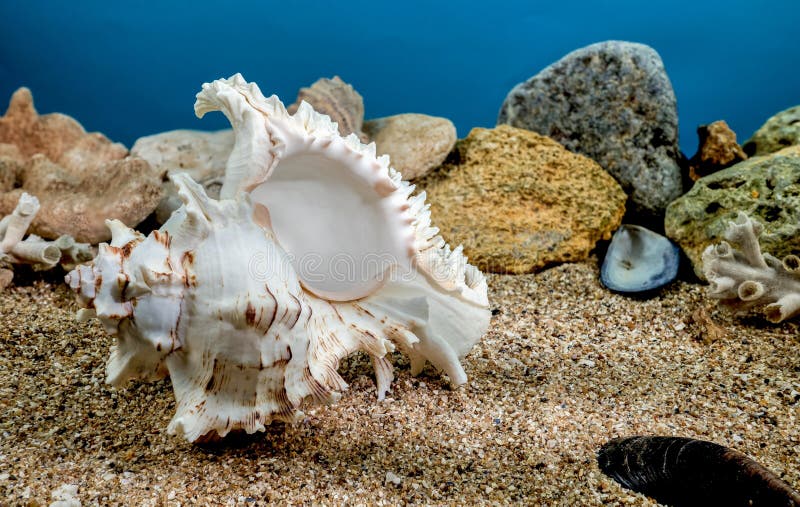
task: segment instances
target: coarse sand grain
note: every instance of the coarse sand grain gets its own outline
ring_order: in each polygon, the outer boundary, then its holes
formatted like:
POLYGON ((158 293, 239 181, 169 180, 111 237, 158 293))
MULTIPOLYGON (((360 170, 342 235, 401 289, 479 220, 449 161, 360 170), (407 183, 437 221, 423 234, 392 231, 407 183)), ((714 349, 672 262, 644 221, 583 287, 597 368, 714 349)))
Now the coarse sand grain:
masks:
POLYGON ((677 282, 652 299, 634 299, 608 292, 599 285, 595 257, 588 262, 562 265, 535 275, 490 275, 491 330, 465 360, 469 383, 455 390, 429 366, 420 377, 410 377, 406 360, 396 354, 396 379, 386 402, 377 402, 369 361, 358 355, 345 361, 340 371, 351 387, 336 405, 308 410, 306 420, 295 426, 273 425, 263 434, 231 437, 218 444, 193 445, 165 433, 175 405, 169 381, 130 384, 123 390, 104 385, 105 361, 113 341, 97 322, 77 323, 73 294, 52 275, 30 275, 0 294, 0 504, 44 506, 68 493, 86 505, 262 505, 270 503, 298 505, 653 505, 650 499, 623 489, 599 471, 595 458, 598 448, 612 437, 642 434, 677 435, 711 440, 749 454, 796 488, 800 488, 800 341, 797 322, 773 326, 758 316, 733 317, 717 309, 701 285, 677 282))

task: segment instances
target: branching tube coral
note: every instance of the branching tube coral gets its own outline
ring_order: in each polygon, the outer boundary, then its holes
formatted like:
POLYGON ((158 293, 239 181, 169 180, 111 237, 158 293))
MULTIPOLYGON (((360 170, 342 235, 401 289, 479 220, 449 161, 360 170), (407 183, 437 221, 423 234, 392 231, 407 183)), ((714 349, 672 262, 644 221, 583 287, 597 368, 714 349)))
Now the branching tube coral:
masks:
POLYGON ((800 313, 800 258, 795 255, 788 255, 781 260, 769 254, 762 254, 758 239, 763 229, 762 225, 740 212, 735 221, 730 223, 725 235, 726 241, 707 247, 702 256, 704 273, 710 284, 709 296, 720 299, 721 304, 740 314, 745 313, 755 308, 762 308, 768 320, 777 323, 793 317, 800 313), (731 243, 739 248, 732 248, 731 243))

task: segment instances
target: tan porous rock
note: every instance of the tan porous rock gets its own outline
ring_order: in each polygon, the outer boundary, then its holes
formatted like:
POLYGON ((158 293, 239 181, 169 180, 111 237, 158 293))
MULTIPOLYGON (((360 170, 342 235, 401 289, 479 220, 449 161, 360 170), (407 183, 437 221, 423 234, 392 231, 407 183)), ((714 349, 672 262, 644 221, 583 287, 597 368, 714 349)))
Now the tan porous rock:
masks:
POLYGON ((136 226, 154 210, 160 198, 161 175, 144 160, 128 156, 128 149, 121 144, 112 142, 100 133, 87 133, 79 123, 66 115, 55 113, 40 116, 35 110, 31 93, 27 88, 21 88, 13 94, 6 116, 0 117, 0 215, 10 214, 24 192, 34 195, 39 199, 41 206, 29 231, 46 239, 55 239, 63 235, 69 235, 79 242, 96 243, 109 239, 110 235, 105 225, 105 219, 118 219, 130 226, 136 226))
POLYGON ((747 159, 747 155, 737 141, 736 134, 730 128, 725 121, 716 121, 710 124, 698 127, 697 131, 699 139, 698 151, 689 161, 689 176, 693 182, 703 177, 747 159))
POLYGON ((626 196, 619 184, 595 162, 584 156, 572 153, 551 139, 524 129, 503 125, 492 129, 474 128, 467 137, 456 144, 456 149, 442 166, 418 183, 418 188, 425 190, 443 237, 453 244, 463 244, 465 253, 476 266, 486 271, 512 273, 528 273, 552 264, 585 259, 599 239, 608 239, 621 222, 625 209, 626 196))

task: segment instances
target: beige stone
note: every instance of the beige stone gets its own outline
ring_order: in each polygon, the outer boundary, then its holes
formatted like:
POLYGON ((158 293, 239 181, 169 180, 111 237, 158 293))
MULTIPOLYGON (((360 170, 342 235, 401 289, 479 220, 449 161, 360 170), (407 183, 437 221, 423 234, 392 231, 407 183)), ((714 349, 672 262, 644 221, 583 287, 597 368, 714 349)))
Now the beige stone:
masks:
POLYGON ((378 154, 386 154, 390 156, 392 166, 402 174, 405 180, 412 180, 423 176, 441 164, 453 148, 457 139, 455 125, 448 119, 420 114, 408 113, 370 120, 364 123, 364 131, 376 145, 378 154))
POLYGON ((418 187, 427 192, 432 214, 444 238, 453 245, 463 244, 465 253, 476 266, 485 271, 513 273, 531 272, 555 263, 584 260, 599 239, 608 239, 621 222, 625 209, 626 196, 617 182, 595 162, 581 155, 572 153, 551 139, 527 130, 503 125, 493 129, 476 128, 456 145, 456 153, 440 168, 418 183, 418 187))
POLYGON ((298 93, 297 100, 286 108, 289 113, 294 114, 303 100, 313 107, 315 111, 329 116, 331 120, 337 123, 339 133, 344 136, 354 133, 359 136, 362 142, 366 142, 366 136, 362 131, 364 116, 364 105, 362 96, 350 85, 337 76, 330 78, 321 78, 308 87, 301 88, 298 93))
MULTIPOLYGON (((146 160, 159 172, 169 174, 186 173, 203 186, 210 197, 218 198, 227 162, 234 145, 234 134, 231 129, 214 132, 187 130, 175 130, 139 138, 131 149, 131 154, 146 160)), ((169 181, 165 181, 162 186, 164 194, 156 210, 156 219, 163 224, 170 216, 173 211, 182 205, 174 185, 169 181)))

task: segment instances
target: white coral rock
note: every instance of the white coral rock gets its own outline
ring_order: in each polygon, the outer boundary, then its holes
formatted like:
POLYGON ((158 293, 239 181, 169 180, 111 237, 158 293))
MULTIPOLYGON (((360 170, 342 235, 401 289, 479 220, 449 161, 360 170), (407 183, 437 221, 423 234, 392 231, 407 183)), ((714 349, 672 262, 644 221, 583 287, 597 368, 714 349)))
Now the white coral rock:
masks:
POLYGON ((178 404, 168 430, 192 441, 214 434, 222 436, 233 430, 260 431, 272 421, 298 421, 306 404, 332 402, 347 385, 336 371, 341 359, 359 350, 370 355, 381 400, 394 379, 388 353, 397 348, 409 354, 413 373, 419 372, 427 361, 446 373, 455 386, 467 381, 461 361, 487 329, 489 320, 486 280, 464 257, 460 248, 450 249, 432 226, 424 195, 409 197, 413 190, 389 164, 388 157, 376 157, 374 144, 362 145, 355 135, 342 138, 331 120, 304 103, 290 116, 276 96, 264 98, 257 86, 238 76, 204 85, 195 106, 198 116, 218 108, 231 120, 236 136, 219 201, 209 198, 201 187, 183 173, 171 176, 184 203, 159 230, 145 237, 116 221, 109 221, 113 242, 102 245, 93 265, 72 271, 66 279, 86 308, 80 317, 96 316, 118 338, 107 367, 108 381, 118 385, 131 378, 154 379, 170 375, 178 404))
POLYGON ((763 229, 762 225, 740 212, 735 221, 730 223, 725 238, 739 248, 734 248, 726 241, 710 246, 704 252, 702 258, 704 274, 710 283, 709 296, 719 299, 722 304, 738 313, 745 313, 753 309, 763 309, 767 319, 773 322, 780 322, 800 314, 800 258, 790 255, 781 260, 769 254, 762 254, 758 238, 763 229))
POLYGON ((0 290, 4 289, 13 279, 12 266, 20 264, 29 264, 36 270, 48 270, 60 263, 64 267, 70 269, 80 262, 84 262, 92 259, 93 255, 90 245, 82 243, 76 243, 71 236, 62 236, 54 241, 47 241, 35 235, 29 235, 25 237, 40 208, 40 203, 36 197, 23 192, 20 196, 12 213, 0 219, 0 290))

